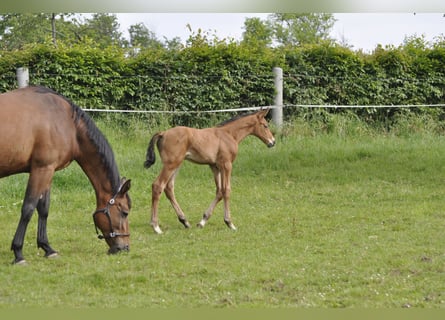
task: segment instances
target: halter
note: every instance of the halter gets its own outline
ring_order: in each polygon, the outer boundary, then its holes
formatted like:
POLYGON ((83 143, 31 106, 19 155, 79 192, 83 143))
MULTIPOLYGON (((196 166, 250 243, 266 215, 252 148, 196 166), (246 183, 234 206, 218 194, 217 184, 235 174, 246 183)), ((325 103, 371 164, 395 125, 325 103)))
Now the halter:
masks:
POLYGON ((116 195, 115 194, 108 202, 106 207, 101 209, 96 210, 93 214, 93 221, 95 216, 99 213, 104 213, 108 219, 110 227, 110 233, 107 235, 100 235, 96 223, 94 223, 95 225, 96 232, 97 234, 99 239, 105 239, 114 238, 120 236, 130 236, 130 234, 128 233, 122 233, 114 232, 113 230, 110 212, 109 208, 115 204, 115 199, 116 195))

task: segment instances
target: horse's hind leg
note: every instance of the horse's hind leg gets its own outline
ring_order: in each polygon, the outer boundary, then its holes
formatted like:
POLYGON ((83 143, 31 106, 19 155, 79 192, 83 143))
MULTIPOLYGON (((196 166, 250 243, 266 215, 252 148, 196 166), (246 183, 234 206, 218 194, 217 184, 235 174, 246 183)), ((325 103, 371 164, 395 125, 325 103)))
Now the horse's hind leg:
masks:
POLYGON ((174 185, 175 179, 179 169, 177 169, 172 176, 168 182, 165 189, 165 193, 176 213, 179 221, 187 228, 190 228, 190 224, 187 220, 184 213, 180 207, 175 197, 174 190, 174 185))
POLYGON ((18 226, 11 245, 11 250, 14 250, 15 260, 12 262, 15 264, 21 264, 26 263, 22 252, 25 234, 30 220, 31 220, 32 215, 38 201, 38 198, 33 198, 25 196, 21 211, 21 215, 18 226))
MULTIPOLYGON (((47 169, 35 170, 30 174, 26 191, 21 211, 21 215, 17 229, 12 242, 11 248, 14 252, 15 258, 14 263, 19 264, 26 263, 22 253, 24 239, 28 224, 32 216, 34 210, 38 205, 42 206, 39 202, 44 195, 48 192, 54 171, 46 168, 47 169)), ((49 195, 44 203, 48 203, 43 206, 49 207, 49 195)), ((46 224, 46 218, 45 220, 45 226, 46 224)), ((45 229, 45 235, 46 233, 46 227, 45 229)))
POLYGON ((47 235, 47 219, 49 210, 50 198, 50 190, 49 190, 43 194, 37 203, 38 219, 37 242, 37 246, 45 251, 45 257, 54 257, 58 255, 58 253, 50 247, 47 235))

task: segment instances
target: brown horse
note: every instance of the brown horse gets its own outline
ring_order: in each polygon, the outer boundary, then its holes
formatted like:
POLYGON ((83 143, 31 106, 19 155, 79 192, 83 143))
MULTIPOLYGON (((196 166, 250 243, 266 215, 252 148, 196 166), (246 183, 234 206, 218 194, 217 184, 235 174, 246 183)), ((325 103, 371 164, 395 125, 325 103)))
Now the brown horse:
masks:
POLYGON ((0 95, 0 118, 2 122, 0 129, 0 177, 29 172, 29 179, 21 211, 21 217, 11 247, 15 256, 14 263, 25 263, 22 251, 25 233, 33 212, 37 207, 38 217, 37 246, 45 251, 45 257, 57 256, 57 252, 49 245, 46 227, 50 201, 50 188, 55 171, 65 168, 74 160, 80 165, 94 187, 96 196, 96 210, 93 215, 95 225, 103 234, 98 237, 105 239, 109 247, 109 253, 115 253, 122 250, 129 250, 129 230, 127 216, 132 205, 128 193, 130 186, 130 180, 120 179, 113 152, 108 142, 87 114, 64 97, 49 89, 41 87, 29 87, 5 93, 0 95))
POLYGON ((216 186, 216 197, 205 212, 202 219, 198 224, 198 227, 204 227, 219 201, 224 198, 224 220, 229 228, 236 230, 231 220, 229 201, 231 190, 231 180, 232 164, 238 152, 238 145, 247 135, 253 135, 259 138, 269 147, 274 147, 275 139, 269 128, 265 117, 269 109, 250 114, 239 116, 224 122, 216 127, 201 129, 197 129, 181 126, 157 133, 153 136, 149 144, 144 165, 147 169, 155 163, 154 145, 157 145, 163 165, 161 172, 152 185, 152 202, 151 225, 156 233, 162 233, 158 220, 158 203, 163 190, 177 214, 179 221, 187 228, 191 227, 175 198, 174 191, 174 181, 181 164, 185 160, 200 164, 208 164, 213 172, 216 186))

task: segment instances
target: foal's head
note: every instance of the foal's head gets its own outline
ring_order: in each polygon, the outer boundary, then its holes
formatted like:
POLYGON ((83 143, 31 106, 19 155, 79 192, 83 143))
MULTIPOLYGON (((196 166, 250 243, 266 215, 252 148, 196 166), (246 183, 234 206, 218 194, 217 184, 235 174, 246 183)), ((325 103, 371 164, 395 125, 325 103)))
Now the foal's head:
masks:
POLYGON ((271 131, 270 131, 268 123, 265 117, 268 113, 270 109, 265 109, 255 113, 256 119, 257 121, 255 125, 254 130, 252 134, 262 140, 269 148, 274 146, 275 144, 275 139, 271 131))

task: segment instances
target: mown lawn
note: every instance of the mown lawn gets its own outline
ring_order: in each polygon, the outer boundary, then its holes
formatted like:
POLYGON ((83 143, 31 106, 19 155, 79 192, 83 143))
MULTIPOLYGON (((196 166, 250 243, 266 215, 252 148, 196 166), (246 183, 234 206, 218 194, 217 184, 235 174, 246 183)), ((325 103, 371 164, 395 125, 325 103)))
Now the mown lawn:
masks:
MULTIPOLYGON (((344 135, 324 133, 310 134, 292 126, 277 137, 276 148, 268 149, 257 139, 250 137, 243 141, 234 168, 232 184, 232 217, 238 231, 230 231, 223 222, 221 204, 204 229, 182 227, 164 196, 160 204, 160 222, 165 234, 156 236, 149 226, 150 194, 151 183, 160 169, 160 163, 146 171, 143 166, 148 139, 157 130, 140 121, 121 124, 110 119, 97 121, 114 148, 121 173, 132 180, 133 209, 130 214, 131 252, 114 256, 106 255, 106 244, 96 238, 92 217, 95 202, 93 189, 76 163, 57 174, 54 180, 48 229, 51 245, 61 253, 59 258, 51 260, 43 258, 35 243, 36 215, 29 225, 24 252, 29 265, 23 267, 10 265, 13 259, 10 244, 18 222, 20 206, 26 183, 26 175, 0 179, 0 223, 2 231, 0 235, 0 307, 34 306, 81 307, 153 307, 160 308, 183 307, 396 307, 445 308, 445 199, 445 141, 441 135, 423 133, 399 136, 382 132, 344 135)), ((177 197, 192 225, 196 224, 214 196, 213 178, 208 167, 185 163, 176 181, 177 197)))

